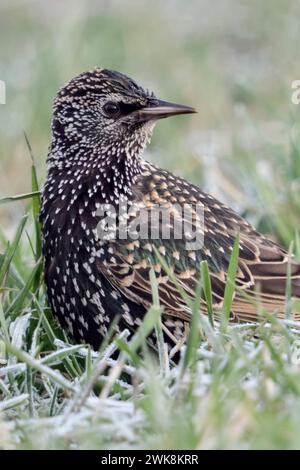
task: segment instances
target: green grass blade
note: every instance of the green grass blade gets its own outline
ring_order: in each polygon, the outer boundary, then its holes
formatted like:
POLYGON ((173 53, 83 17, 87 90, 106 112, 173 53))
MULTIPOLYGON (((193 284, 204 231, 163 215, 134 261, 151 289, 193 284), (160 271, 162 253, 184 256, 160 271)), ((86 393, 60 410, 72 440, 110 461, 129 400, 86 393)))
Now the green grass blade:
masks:
POLYGON ((238 234, 236 238, 234 243, 229 265, 227 275, 227 280, 225 288, 223 304, 222 312, 221 317, 221 332, 224 333, 226 332, 229 321, 233 296, 235 288, 235 282, 238 265, 239 253, 239 247, 240 235, 238 234))
POLYGON ((2 261, 0 272, 0 286, 2 286, 5 275, 7 274, 11 263, 14 256, 17 248, 19 244, 24 228, 28 218, 28 217, 27 213, 26 215, 22 217, 21 221, 17 229, 16 234, 12 243, 12 244, 8 245, 5 255, 4 259, 2 261))
MULTIPOLYGON (((37 262, 42 256, 42 247, 41 226, 39 218, 40 216, 40 212, 41 200, 39 187, 36 169, 33 152, 30 143, 26 134, 24 132, 26 142, 31 159, 32 164, 31 169, 31 179, 32 193, 36 194, 32 197, 32 207, 34 224, 35 234, 35 258, 37 262)), ((35 275, 33 283, 33 291, 35 292, 39 286, 42 272, 42 264, 41 264, 35 275)))
POLYGON ((23 288, 19 292, 6 311, 5 316, 12 315, 10 316, 14 319, 25 306, 25 302, 27 298, 32 299, 32 293, 35 293, 32 289, 33 284, 36 273, 40 268, 42 261, 41 259, 34 267, 31 272, 23 288))
POLYGON ((285 299, 285 318, 290 320, 291 316, 291 307, 292 291, 291 270, 291 263, 293 251, 293 246, 294 246, 293 242, 291 242, 288 253, 287 274, 286 280, 285 299))
POLYGON ((189 333, 186 345, 186 348, 183 363, 182 374, 191 364, 195 364, 196 358, 196 352, 199 347, 200 343, 200 333, 201 329, 200 324, 200 317, 201 313, 200 310, 201 306, 202 286, 202 280, 200 279, 197 286, 195 294, 195 300, 193 304, 192 312, 192 316, 189 328, 189 333))
POLYGON ((14 202, 27 199, 30 198, 40 195, 40 191, 33 191, 35 192, 31 192, 18 195, 14 196, 10 196, 2 198, 0 198, 0 205, 3 204, 14 202))
POLYGON ((211 280, 207 261, 205 260, 201 261, 200 265, 201 277, 202 285, 204 296, 207 306, 208 317, 210 322, 212 326, 214 326, 213 313, 212 291, 211 284, 211 280))
POLYGON ((160 305, 159 297, 159 293, 157 281, 154 269, 151 267, 150 274, 150 278, 151 288, 152 292, 153 304, 152 308, 156 308, 159 312, 159 317, 157 322, 155 326, 156 335, 157 339, 158 355, 159 355, 160 368, 163 375, 167 374, 169 370, 169 365, 167 348, 164 340, 161 314, 162 316, 162 309, 160 305))

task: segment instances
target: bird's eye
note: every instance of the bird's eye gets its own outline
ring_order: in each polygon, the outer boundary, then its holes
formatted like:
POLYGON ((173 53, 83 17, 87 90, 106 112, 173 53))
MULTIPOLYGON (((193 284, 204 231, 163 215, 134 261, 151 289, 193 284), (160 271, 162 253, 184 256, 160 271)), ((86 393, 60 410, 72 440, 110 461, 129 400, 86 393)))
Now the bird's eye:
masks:
POLYGON ((105 113, 108 117, 114 117, 118 116, 120 112, 120 108, 118 104, 113 102, 107 102, 103 107, 103 109, 105 113))

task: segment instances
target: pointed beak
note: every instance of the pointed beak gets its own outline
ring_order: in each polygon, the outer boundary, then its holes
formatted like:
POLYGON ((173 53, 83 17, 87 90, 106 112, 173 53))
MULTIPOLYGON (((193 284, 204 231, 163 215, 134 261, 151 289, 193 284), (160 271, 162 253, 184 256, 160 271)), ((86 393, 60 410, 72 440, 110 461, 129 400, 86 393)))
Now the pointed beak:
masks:
POLYGON ((140 109, 137 113, 141 121, 145 121, 156 120, 173 116, 183 114, 187 114, 196 113, 197 111, 192 107, 187 106, 173 103, 161 100, 153 100, 153 104, 144 108, 140 109))

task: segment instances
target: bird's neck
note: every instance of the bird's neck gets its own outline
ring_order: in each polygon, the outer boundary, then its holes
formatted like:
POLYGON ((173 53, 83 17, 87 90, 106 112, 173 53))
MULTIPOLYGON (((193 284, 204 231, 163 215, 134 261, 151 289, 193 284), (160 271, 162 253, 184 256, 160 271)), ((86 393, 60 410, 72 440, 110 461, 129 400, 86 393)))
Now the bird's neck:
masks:
POLYGON ((132 197, 132 189, 143 170, 143 161, 140 156, 144 148, 139 148, 133 151, 131 147, 124 147, 121 151, 115 152, 112 147, 98 148, 94 146, 89 147, 88 145, 70 147, 64 152, 57 143, 51 146, 48 159, 48 174, 44 194, 49 190, 53 194, 52 199, 63 199, 69 204, 87 195, 91 198, 95 198, 101 203, 107 203, 118 204, 119 200, 132 197))

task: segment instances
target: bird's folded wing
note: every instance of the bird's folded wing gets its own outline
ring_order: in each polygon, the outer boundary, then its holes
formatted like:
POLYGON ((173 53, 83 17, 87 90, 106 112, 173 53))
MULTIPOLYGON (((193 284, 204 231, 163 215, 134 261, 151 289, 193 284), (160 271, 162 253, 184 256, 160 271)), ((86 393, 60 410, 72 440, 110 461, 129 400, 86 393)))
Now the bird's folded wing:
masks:
MULTIPOLYGON (((228 265, 228 258, 221 259, 218 252, 220 269, 216 270, 216 263, 211 263, 209 258, 203 251, 195 252, 190 257, 188 252, 172 245, 163 244, 159 239, 154 243, 148 242, 143 245, 140 240, 122 246, 116 242, 110 244, 111 257, 104 262, 98 262, 98 268, 106 278, 128 298, 146 308, 150 307, 152 300, 152 292, 150 278, 150 269, 154 270, 159 291, 160 301, 165 313, 186 320, 190 318, 190 309, 180 293, 179 284, 191 299, 195 299, 195 294, 200 275, 199 271, 201 259, 207 259, 210 271, 213 303, 216 313, 221 310, 227 278, 226 269, 228 265), (161 263, 162 257, 172 273, 167 273, 161 263)), ((285 294, 287 282, 287 272, 290 268, 290 279, 293 296, 300 297, 300 266, 294 262, 289 263, 287 254, 278 252, 271 252, 261 239, 258 244, 242 235, 240 247, 246 246, 256 252, 252 260, 243 257, 241 248, 236 279, 236 288, 232 305, 232 320, 239 321, 256 321, 259 309, 258 302, 271 313, 275 311, 280 317, 285 313, 285 294)), ((205 310, 205 301, 201 304, 205 310)))
MULTIPOLYGON (((206 260, 210 271, 212 290, 212 300, 217 313, 222 306, 227 277, 227 272, 234 242, 239 232, 240 238, 238 268, 236 278, 236 287, 232 304, 232 319, 236 321, 256 321, 259 310, 258 301, 271 313, 275 312, 281 317, 285 312, 285 296, 288 272, 293 296, 300 298, 300 265, 294 261, 289 261, 288 253, 275 243, 256 232, 250 224, 211 196, 207 196, 203 204, 203 193, 198 192, 197 199, 202 200, 205 213, 204 225, 194 216, 192 230, 203 234, 202 246, 195 249, 187 249, 185 233, 181 239, 176 239, 174 235, 174 227, 179 216, 173 205, 166 205, 170 211, 169 224, 171 229, 169 238, 165 239, 161 236, 163 220, 154 218, 160 226, 153 228, 153 219, 150 227, 160 235, 156 238, 118 239, 108 242, 109 249, 103 250, 107 258, 98 260, 98 268, 107 279, 127 297, 146 308, 150 307, 152 300, 150 272, 152 267, 156 275, 161 304, 167 314, 186 320, 190 318, 191 313, 178 288, 178 284, 192 300, 194 298, 200 275, 200 262, 206 260), (168 265, 168 272, 163 268, 168 265)), ((141 207, 153 212, 153 201, 144 198, 136 212, 131 214, 132 219, 137 218, 141 207)), ((161 197, 157 186, 153 197, 161 197)), ((201 303, 205 310, 205 300, 201 303)))

